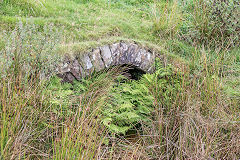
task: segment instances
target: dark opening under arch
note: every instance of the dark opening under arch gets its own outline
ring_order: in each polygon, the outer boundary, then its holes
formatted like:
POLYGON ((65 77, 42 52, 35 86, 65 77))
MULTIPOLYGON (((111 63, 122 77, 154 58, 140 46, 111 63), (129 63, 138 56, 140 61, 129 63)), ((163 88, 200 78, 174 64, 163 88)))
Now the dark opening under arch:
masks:
POLYGON ((129 79, 134 80, 139 80, 142 76, 142 75, 147 73, 138 67, 137 66, 124 64, 124 65, 119 66, 124 68, 123 75, 129 79))

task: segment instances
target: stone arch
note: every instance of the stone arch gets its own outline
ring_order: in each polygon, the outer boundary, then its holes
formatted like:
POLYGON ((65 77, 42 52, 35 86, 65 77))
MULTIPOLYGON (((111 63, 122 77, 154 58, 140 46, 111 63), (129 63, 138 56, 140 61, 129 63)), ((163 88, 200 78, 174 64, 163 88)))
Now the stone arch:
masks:
POLYGON ((154 71, 155 54, 151 51, 136 44, 137 43, 132 43, 118 42, 120 43, 115 43, 111 45, 107 45, 99 47, 94 49, 90 52, 78 55, 71 61, 68 57, 64 60, 63 64, 58 67, 58 76, 62 78, 64 82, 71 82, 76 79, 79 80, 84 77, 90 75, 95 71, 97 72, 110 67, 120 65, 129 65, 134 66, 138 68, 147 73, 150 73, 154 71))

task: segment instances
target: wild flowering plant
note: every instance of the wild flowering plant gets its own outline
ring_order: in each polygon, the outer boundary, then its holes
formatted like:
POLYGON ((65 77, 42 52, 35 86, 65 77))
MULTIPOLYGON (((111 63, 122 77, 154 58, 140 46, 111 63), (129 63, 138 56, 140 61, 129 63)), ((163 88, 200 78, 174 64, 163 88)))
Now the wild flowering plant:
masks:
POLYGON ((59 32, 54 27, 52 24, 41 26, 35 25, 37 24, 29 23, 24 24, 20 20, 16 25, 16 26, 13 30, 9 32, 5 31, 1 32, 4 38, 3 41, 3 46, 0 52, 0 71, 3 78, 6 74, 10 73, 14 73, 14 75, 18 75, 20 72, 26 76, 32 76, 37 73, 41 73, 41 77, 45 76, 53 71, 57 63, 61 59, 57 53, 56 55, 57 45, 59 44, 60 36, 59 32))

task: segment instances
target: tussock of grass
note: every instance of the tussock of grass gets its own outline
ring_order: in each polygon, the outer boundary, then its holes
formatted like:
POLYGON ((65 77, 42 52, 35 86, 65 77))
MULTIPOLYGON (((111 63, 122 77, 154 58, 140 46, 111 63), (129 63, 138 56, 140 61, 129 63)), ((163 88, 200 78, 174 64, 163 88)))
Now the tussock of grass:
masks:
POLYGON ((1 2, 1 9, 0 13, 3 15, 16 16, 14 15, 29 16, 38 16, 45 15, 47 14, 47 10, 45 2, 45 0, 9 0, 3 0, 5 1, 1 2))

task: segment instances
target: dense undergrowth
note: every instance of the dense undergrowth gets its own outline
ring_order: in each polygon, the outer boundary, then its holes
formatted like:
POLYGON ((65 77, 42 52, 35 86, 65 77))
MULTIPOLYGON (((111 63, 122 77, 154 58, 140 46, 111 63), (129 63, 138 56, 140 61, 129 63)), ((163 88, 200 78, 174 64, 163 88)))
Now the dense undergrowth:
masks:
POLYGON ((0 6, 0 159, 240 159, 240 60, 239 37, 239 3, 235 0, 222 1, 214 0, 163 1, 153 0, 47 0, 2 0, 0 6), (76 54, 101 44, 112 43, 120 40, 135 41, 144 46, 148 46, 156 52, 159 59, 156 63, 156 72, 152 74, 145 74, 138 80, 129 80, 121 76, 125 69, 116 67, 95 74, 72 84, 62 84, 60 79, 53 75, 56 66, 65 53, 76 54))

